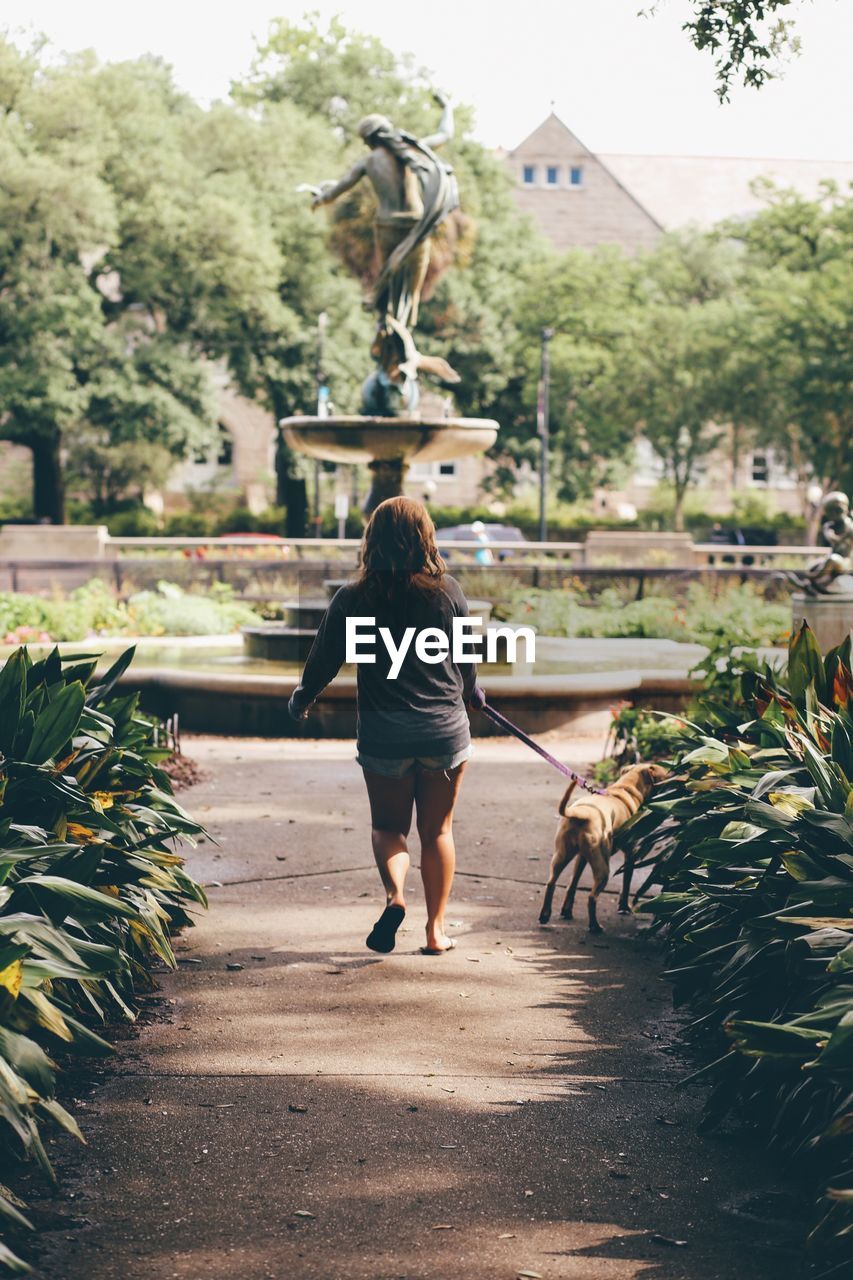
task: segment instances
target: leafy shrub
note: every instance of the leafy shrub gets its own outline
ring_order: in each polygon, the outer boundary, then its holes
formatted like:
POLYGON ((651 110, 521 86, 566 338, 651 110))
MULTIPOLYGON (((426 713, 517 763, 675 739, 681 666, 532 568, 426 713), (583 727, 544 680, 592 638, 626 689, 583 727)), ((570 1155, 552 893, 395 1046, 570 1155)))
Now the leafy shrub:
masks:
POLYGON ((0 593, 0 641, 13 644, 28 637, 32 642, 76 641, 91 635, 193 635, 228 634, 242 626, 260 622, 260 615, 234 598, 233 588, 228 584, 214 582, 204 595, 186 593, 176 584, 160 581, 156 590, 140 592, 130 597, 126 604, 116 599, 109 584, 101 579, 92 579, 66 596, 44 597, 14 593, 0 593))
POLYGON ((511 621, 531 625, 543 634, 595 638, 662 638, 728 649, 738 646, 774 645, 786 640, 790 630, 790 608, 787 603, 768 601, 749 584, 737 584, 715 592, 700 583, 691 583, 684 600, 658 595, 626 602, 618 591, 604 590, 593 605, 581 586, 550 590, 523 588, 516 592, 507 610, 511 621))
POLYGON ((161 535, 162 531, 161 524, 154 512, 143 506, 136 506, 130 509, 117 512, 105 517, 104 521, 111 536, 116 537, 149 537, 161 535))
MULTIPOLYGON (((152 958, 174 965, 170 933, 189 922, 187 907, 206 904, 203 891, 186 873, 173 842, 192 839, 202 829, 173 800, 169 779, 158 766, 167 753, 153 747, 153 724, 137 712, 138 695, 117 694, 114 686, 134 655, 130 648, 104 676, 95 675, 96 660, 60 657, 57 650, 36 664, 22 647, 5 664, 0 673, 0 1120, 6 1146, 20 1158, 35 1157, 49 1180, 55 1180, 41 1134, 42 1125, 55 1123, 81 1138, 77 1123, 56 1099, 57 1058, 66 1052, 88 1056, 113 1052, 99 1030, 119 1019, 133 1020, 134 991, 149 987, 152 958)), ((30 1226, 24 1213, 0 1188, 0 1216, 12 1229, 30 1226)), ((5 1245, 0 1245, 0 1262, 19 1270, 26 1268, 5 1245)))
POLYGON ((207 595, 188 594, 175 584, 161 581, 155 591, 140 592, 130 597, 127 606, 128 631, 140 635, 171 635, 178 636, 227 634, 242 626, 260 622, 260 615, 249 607, 233 599, 233 589, 227 584, 217 583, 212 585, 207 595))
POLYGON ((735 1108, 766 1132, 775 1146, 800 1159, 818 1188, 822 1205, 812 1243, 822 1266, 840 1274, 853 1242, 853 785, 853 683, 850 639, 823 659, 806 626, 792 639, 786 675, 752 663, 725 700, 709 699, 701 722, 683 726, 691 748, 677 754, 677 772, 622 834, 622 844, 652 867, 648 879, 663 891, 644 906, 668 944, 678 999, 689 1001, 697 1015, 692 1032, 713 1062, 701 1072, 712 1082, 705 1123, 713 1127, 735 1108))

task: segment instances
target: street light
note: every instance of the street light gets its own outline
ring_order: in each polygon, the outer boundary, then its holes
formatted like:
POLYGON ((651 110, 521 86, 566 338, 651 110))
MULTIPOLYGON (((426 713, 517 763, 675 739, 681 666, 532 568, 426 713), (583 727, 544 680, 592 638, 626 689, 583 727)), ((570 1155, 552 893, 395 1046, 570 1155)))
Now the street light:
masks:
MULTIPOLYGON (((328 418, 329 406, 329 389, 324 368, 324 358, 325 336, 328 323, 328 314, 324 311, 318 315, 317 356, 315 375, 317 390, 317 418, 328 418)), ((319 538, 321 526, 320 497, 320 477, 321 471, 319 458, 314 461, 314 518, 315 536, 319 538)))
POLYGON ((544 543, 547 539, 547 524, 546 513, 549 442, 550 357, 549 345, 554 335, 554 329, 544 327, 541 331, 541 373, 538 391, 537 418, 537 431, 540 441, 540 492, 539 515, 539 540, 544 543))

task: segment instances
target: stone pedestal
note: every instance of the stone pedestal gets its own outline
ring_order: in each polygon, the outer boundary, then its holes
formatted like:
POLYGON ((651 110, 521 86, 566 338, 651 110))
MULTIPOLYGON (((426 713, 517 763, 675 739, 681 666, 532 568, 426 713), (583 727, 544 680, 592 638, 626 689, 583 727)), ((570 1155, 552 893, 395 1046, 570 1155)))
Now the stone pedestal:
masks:
POLYGON ((5 524, 0 530, 0 560, 10 562, 33 561, 88 561, 106 558, 115 554, 109 545, 109 535, 106 526, 101 525, 89 526, 36 524, 30 525, 5 524))
POLYGON ((797 631, 805 619, 814 634, 820 650, 824 654, 841 643, 853 629, 853 578, 850 578, 850 590, 817 596, 810 596, 804 593, 795 593, 792 597, 793 630, 797 631))

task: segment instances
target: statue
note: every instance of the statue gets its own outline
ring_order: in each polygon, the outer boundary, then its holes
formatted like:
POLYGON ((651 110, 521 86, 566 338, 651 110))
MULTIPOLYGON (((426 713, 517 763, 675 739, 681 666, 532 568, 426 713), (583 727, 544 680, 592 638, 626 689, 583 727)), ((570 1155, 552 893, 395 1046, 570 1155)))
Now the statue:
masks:
POLYGON ((427 357, 418 352, 411 333, 417 323, 421 295, 430 259, 430 235, 458 206, 458 187, 452 171, 434 152, 454 134, 452 107, 443 94, 434 95, 443 112, 437 132, 422 140, 395 128, 386 117, 375 114, 363 118, 357 130, 369 149, 339 181, 324 182, 319 188, 306 188, 313 193, 312 209, 331 203, 367 176, 379 200, 373 228, 382 263, 369 300, 377 315, 377 331, 370 351, 378 367, 367 379, 362 389, 364 413, 396 417, 402 412, 412 413, 417 404, 417 372, 427 372, 447 382, 459 382, 459 376, 441 357, 427 357))
POLYGON ((839 491, 832 491, 823 498, 821 514, 822 518, 821 532, 829 550, 823 557, 815 562, 803 573, 790 572, 785 576, 808 595, 815 596, 830 595, 847 589, 847 585, 841 582, 842 576, 853 573, 853 520, 850 516, 850 505, 847 496, 839 491))

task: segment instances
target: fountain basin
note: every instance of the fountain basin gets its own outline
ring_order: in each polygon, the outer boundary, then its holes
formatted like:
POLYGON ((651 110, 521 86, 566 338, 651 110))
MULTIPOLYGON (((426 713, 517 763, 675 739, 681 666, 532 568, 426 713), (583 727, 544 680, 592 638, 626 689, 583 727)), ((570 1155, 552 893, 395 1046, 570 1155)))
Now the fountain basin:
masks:
POLYGON ((287 444, 295 450, 321 460, 344 463, 447 461, 482 453, 494 444, 500 426, 495 420, 470 418, 388 418, 357 415, 330 417, 293 416, 281 420, 287 444))

